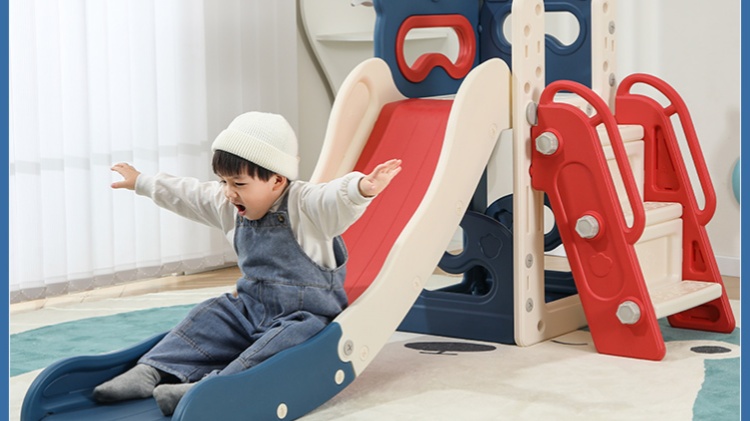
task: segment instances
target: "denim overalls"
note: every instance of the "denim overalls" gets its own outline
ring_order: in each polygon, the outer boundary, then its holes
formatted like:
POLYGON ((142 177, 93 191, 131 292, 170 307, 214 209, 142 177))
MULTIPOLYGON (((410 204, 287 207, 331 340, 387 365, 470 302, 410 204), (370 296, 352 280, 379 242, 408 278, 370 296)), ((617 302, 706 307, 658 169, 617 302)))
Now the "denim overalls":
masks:
POLYGON ((337 265, 336 269, 327 269, 314 262, 302 249, 296 240, 290 227, 287 209, 288 193, 284 197, 278 211, 268 213, 259 220, 252 221, 238 215, 234 243, 243 277, 237 281, 238 298, 227 294, 200 303, 172 330, 138 361, 176 376, 183 382, 195 382, 210 374, 231 374, 248 369, 279 352, 303 342, 320 331, 346 307, 347 299, 343 286, 347 253, 343 240, 337 236, 333 243, 337 265))

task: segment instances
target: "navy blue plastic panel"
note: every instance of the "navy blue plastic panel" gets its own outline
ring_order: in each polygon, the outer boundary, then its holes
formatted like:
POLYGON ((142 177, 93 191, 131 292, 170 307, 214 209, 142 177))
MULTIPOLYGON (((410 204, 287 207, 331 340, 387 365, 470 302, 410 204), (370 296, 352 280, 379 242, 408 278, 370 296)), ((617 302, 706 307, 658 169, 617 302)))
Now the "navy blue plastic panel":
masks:
MULTIPOLYGON (((102 411, 109 413, 122 411, 119 406, 100 406, 92 399, 92 392, 94 387, 134 366, 139 358, 165 335, 159 334, 129 348, 116 352, 91 356, 79 356, 61 360, 50 365, 37 376, 29 388, 23 402, 21 412, 21 421, 57 420, 79 420, 83 419, 100 420, 115 418, 102 418, 102 411)), ((137 408, 141 418, 130 418, 146 421, 164 419, 154 401, 151 400, 156 411, 156 418, 146 416, 143 407, 137 408)))
POLYGON ((115 404, 99 405, 93 407, 80 409, 74 411, 58 413, 44 418, 44 421, 83 421, 87 420, 94 421, 170 421, 171 417, 163 415, 154 398, 124 401, 115 404))
MULTIPOLYGON (((572 43, 566 46, 560 40, 549 34, 545 34, 545 80, 547 84, 557 80, 573 80, 591 88, 591 68, 592 64, 591 51, 591 0, 544 0, 545 12, 567 12, 571 14, 578 20, 579 28, 578 38, 572 43)), ((479 54, 481 62, 494 57, 498 57, 505 61, 512 70, 511 53, 512 46, 503 33, 503 24, 505 20, 511 14, 512 0, 485 0, 480 13, 480 43, 479 54)))
POLYGON ((502 59, 512 71, 512 61, 511 59, 512 47, 509 41, 505 36, 503 32, 503 24, 506 18, 510 16, 512 4, 512 0, 485 0, 480 11, 479 25, 479 53, 480 63, 495 57, 502 59))
MULTIPOLYGON (((479 0, 374 0, 373 4, 377 15, 374 32, 374 56, 382 58, 390 67, 396 86, 403 95, 410 98, 416 98, 450 94, 456 93, 463 79, 454 79, 441 67, 434 67, 427 78, 419 83, 414 83, 406 79, 399 69, 396 57, 397 52, 396 47, 398 31, 405 19, 411 16, 420 15, 439 15, 456 14, 464 16, 475 30, 475 45, 479 45, 476 36, 479 13, 479 0)), ((473 68, 478 64, 478 55, 475 53, 473 68)))
POLYGON ((545 281, 545 302, 547 303, 573 295, 577 294, 577 290, 572 273, 573 272, 566 272, 546 270, 544 271, 545 281))
POLYGON ((446 253, 440 262, 439 267, 447 272, 456 274, 465 273, 462 283, 433 291, 424 290, 400 326, 398 330, 460 338, 514 344, 513 267, 513 243, 511 231, 495 219, 478 212, 468 211, 460 224, 464 234, 464 251, 456 256, 446 253))
POLYGON ((115 404, 98 404, 91 396, 95 386, 127 370, 165 334, 158 335, 131 348, 111 354, 68 358, 50 365, 33 382, 24 400, 21 421, 72 421, 93 420, 144 421, 267 420, 276 420, 279 403, 284 403, 288 409, 285 419, 296 419, 316 408, 344 389, 356 377, 351 364, 342 362, 338 356, 338 346, 342 333, 340 325, 334 322, 314 337, 300 345, 283 351, 254 368, 234 375, 210 377, 196 384, 181 400, 172 417, 164 417, 152 398, 119 402, 115 404), (343 381, 338 385, 335 380, 335 374, 339 369, 343 374, 343 381))
MULTIPOLYGON (((545 302, 551 302, 578 293, 571 272, 565 272, 545 270, 545 302)), ((513 195, 509 194, 497 200, 490 205, 484 213, 497 220, 507 227, 513 227, 513 195)), ((545 252, 553 250, 562 244, 562 242, 556 222, 551 229, 544 236, 544 248, 545 252)), ((544 205, 551 210, 551 205, 548 197, 545 193, 544 198, 544 205)))
POLYGON ((354 380, 355 376, 351 363, 341 361, 338 356, 338 347, 342 334, 340 324, 333 322, 317 335, 304 343, 279 353, 250 370, 232 375, 210 377, 196 384, 180 401, 172 418, 175 421, 238 420, 278 420, 277 411, 280 404, 285 404, 287 409, 285 420, 297 419, 321 405, 341 391, 354 380), (344 375, 342 384, 336 384, 335 374, 340 369, 344 375))
MULTIPOLYGON (((501 222, 512 231, 513 224, 513 194, 508 194, 492 203, 485 212, 485 214, 501 222)), ((551 251, 561 245, 562 242, 556 222, 549 232, 545 233, 544 238, 544 252, 551 251)), ((544 205, 551 210, 551 206, 548 197, 545 193, 544 198, 544 205)))
MULTIPOLYGON (((457 255, 445 253, 438 266, 447 273, 464 275, 461 283, 433 291, 424 290, 397 330, 467 339, 488 341, 515 345, 514 330, 514 285, 512 195, 507 195, 491 204, 484 214, 468 210, 461 223, 464 236, 464 251, 457 255)), ((545 270, 545 303, 578 293, 571 273, 545 270)), ((561 244, 556 226, 545 238, 545 249, 551 249, 561 244)))

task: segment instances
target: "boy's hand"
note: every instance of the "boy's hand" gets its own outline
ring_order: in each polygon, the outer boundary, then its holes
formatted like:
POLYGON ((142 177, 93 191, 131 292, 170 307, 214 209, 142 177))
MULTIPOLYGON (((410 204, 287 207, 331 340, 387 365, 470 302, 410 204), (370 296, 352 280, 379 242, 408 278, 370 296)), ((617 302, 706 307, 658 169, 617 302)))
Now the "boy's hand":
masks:
POLYGON ((392 159, 376 166, 371 173, 360 179, 359 184, 359 192, 365 197, 371 197, 375 196, 384 190, 395 176, 402 170, 401 165, 402 161, 399 159, 392 159))
POLYGON ((110 169, 117 172, 123 176, 124 180, 117 182, 112 183, 111 187, 115 189, 123 188, 131 190, 134 190, 137 177, 140 175, 140 172, 130 165, 125 163, 117 163, 110 169))

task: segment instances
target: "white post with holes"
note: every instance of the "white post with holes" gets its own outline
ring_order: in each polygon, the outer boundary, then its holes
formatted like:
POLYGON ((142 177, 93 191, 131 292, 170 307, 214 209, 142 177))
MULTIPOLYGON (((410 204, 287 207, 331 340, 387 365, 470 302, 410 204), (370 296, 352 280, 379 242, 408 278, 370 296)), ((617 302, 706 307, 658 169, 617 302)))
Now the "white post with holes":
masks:
POLYGON ((615 0, 592 0, 591 6, 592 34, 592 56, 592 89, 603 98, 614 113, 615 97, 618 80, 616 70, 616 30, 615 19, 616 13, 615 0))
POLYGON ((543 193, 532 189, 529 171, 531 163, 531 149, 535 143, 531 136, 531 127, 536 124, 536 105, 545 86, 545 13, 543 0, 514 0, 511 11, 512 35, 512 107, 514 179, 513 190, 514 244, 514 334, 516 343, 521 346, 529 346, 576 329, 587 323, 577 294, 546 304, 544 297, 544 214, 543 193))

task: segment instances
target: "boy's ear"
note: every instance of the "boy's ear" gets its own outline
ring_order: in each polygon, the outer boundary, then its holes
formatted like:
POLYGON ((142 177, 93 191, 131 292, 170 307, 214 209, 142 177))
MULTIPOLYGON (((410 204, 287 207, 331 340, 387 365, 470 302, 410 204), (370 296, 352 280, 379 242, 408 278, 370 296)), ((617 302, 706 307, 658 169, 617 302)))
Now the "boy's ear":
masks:
POLYGON ((274 174, 272 177, 273 187, 274 190, 285 187, 287 179, 285 176, 282 176, 278 174, 274 174))

